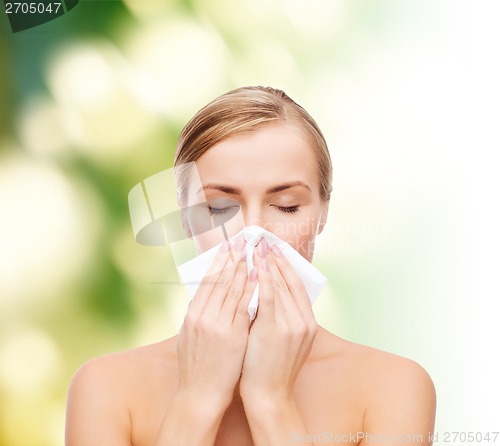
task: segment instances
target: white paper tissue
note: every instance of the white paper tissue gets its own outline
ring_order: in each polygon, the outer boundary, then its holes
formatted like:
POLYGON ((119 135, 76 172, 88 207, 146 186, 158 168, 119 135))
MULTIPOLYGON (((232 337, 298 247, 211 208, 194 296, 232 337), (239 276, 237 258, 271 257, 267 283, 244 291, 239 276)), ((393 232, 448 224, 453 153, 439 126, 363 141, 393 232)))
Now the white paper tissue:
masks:
MULTIPOLYGON (((275 244, 279 247, 292 266, 302 281, 308 293, 312 304, 326 285, 327 279, 323 274, 286 242, 282 240, 272 233, 258 226, 247 226, 230 240, 232 241, 242 233, 247 243, 246 247, 248 272, 250 272, 254 265, 253 260, 253 255, 255 247, 261 238, 265 239, 267 243, 271 246, 275 244)), ((191 260, 177 267, 181 280, 186 286, 191 299, 194 297, 201 281, 206 274, 222 244, 219 244, 203 253, 191 260)), ((258 306, 258 284, 247 309, 252 321, 255 317, 258 306)))

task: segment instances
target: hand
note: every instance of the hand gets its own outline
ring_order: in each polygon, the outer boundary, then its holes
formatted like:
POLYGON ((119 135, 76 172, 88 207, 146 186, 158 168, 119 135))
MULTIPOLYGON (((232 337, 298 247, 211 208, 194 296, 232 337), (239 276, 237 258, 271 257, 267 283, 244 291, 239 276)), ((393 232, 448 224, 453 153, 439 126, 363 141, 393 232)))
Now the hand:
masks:
POLYGON ((243 401, 274 398, 283 401, 291 401, 296 379, 311 350, 317 331, 317 325, 306 289, 294 269, 275 244, 271 250, 263 238, 257 246, 255 259, 258 263, 259 301, 258 314, 251 327, 244 361, 240 386, 240 391, 243 401))
POLYGON ((246 348, 250 322, 247 307, 257 283, 255 269, 248 279, 247 266, 244 254, 246 244, 243 238, 235 242, 234 248, 226 241, 217 255, 207 275, 203 280, 190 305, 177 339, 177 349, 179 368, 179 384, 178 393, 191 395, 201 402, 225 409, 231 402, 235 387, 240 377, 246 348))

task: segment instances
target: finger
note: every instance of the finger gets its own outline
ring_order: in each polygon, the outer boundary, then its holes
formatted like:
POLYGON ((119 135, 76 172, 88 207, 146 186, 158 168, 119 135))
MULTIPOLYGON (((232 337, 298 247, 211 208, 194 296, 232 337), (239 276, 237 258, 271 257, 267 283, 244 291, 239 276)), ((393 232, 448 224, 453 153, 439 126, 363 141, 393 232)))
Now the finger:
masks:
POLYGON ((280 320, 290 323, 294 323, 297 319, 303 317, 301 312, 292 296, 290 288, 286 281, 283 277, 276 263, 275 257, 271 250, 272 249, 266 249, 266 260, 269 266, 270 275, 275 297, 274 303, 275 307, 275 317, 277 321, 280 320))
POLYGON ((260 322, 261 321, 274 324, 275 322, 274 290, 272 285, 268 262, 265 257, 265 251, 266 245, 264 240, 262 239, 257 246, 256 251, 256 255, 261 257, 259 264, 258 271, 259 295, 259 303, 257 312, 257 316, 260 322))
POLYGON ((275 264, 279 270, 283 278, 286 282, 291 295, 298 308, 305 317, 307 317, 313 314, 312 309, 312 305, 307 291, 302 281, 296 272, 294 268, 286 258, 281 250, 277 245, 273 245, 271 249, 274 256, 275 264))
POLYGON ((227 241, 223 242, 212 263, 209 268, 207 273, 203 278, 190 304, 188 311, 193 315, 197 315, 201 313, 204 307, 206 302, 212 291, 218 278, 222 272, 227 267, 230 256, 231 244, 227 241))
POLYGON ((244 328, 248 330, 250 323, 250 316, 248 312, 248 306, 255 291, 258 281, 258 270, 255 266, 251 271, 246 282, 244 291, 236 309, 233 322, 236 327, 244 328))
POLYGON ((241 298, 244 293, 248 274, 247 269, 246 255, 243 255, 240 260, 236 271, 232 281, 228 289, 220 310, 221 314, 221 317, 226 317, 233 321, 235 312, 241 298))
MULTIPOLYGON (((239 299, 243 291, 246 278, 245 269, 246 271, 246 263, 243 259, 245 250, 245 244, 243 239, 238 239, 235 243, 235 247, 231 249, 231 258, 235 259, 234 263, 228 262, 215 281, 212 291, 205 305, 203 311, 209 317, 219 318, 224 303, 229 295, 231 299, 239 299), (239 275, 236 274, 240 271, 239 275), (235 284, 236 277, 237 279, 235 284)), ((231 320, 234 318, 231 315, 231 320)))
POLYGON ((317 323, 315 319, 307 292, 301 280, 292 266, 282 254, 278 246, 274 245, 266 257, 269 262, 277 297, 275 300, 276 314, 276 320, 292 328, 292 332, 302 337, 302 341, 309 339, 314 338, 317 328, 317 323), (282 261, 282 271, 280 268, 280 261, 282 261))

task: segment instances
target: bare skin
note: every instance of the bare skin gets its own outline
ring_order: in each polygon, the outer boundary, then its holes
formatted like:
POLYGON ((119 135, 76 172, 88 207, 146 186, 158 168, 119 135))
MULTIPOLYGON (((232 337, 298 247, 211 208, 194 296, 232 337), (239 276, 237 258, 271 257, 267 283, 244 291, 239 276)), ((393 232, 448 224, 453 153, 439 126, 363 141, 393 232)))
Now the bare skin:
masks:
MULTIPOLYGON (((433 385, 425 370, 411 360, 347 341, 332 334, 320 327, 310 356, 304 365, 297 379, 294 395, 297 406, 305 421, 309 434, 328 432, 347 434, 361 432, 383 432, 422 433, 425 440, 428 432, 432 432, 434 423, 435 397, 433 385), (382 415, 385 419, 370 427, 369 420, 382 415)), ((147 446, 154 445, 165 413, 177 390, 178 373, 175 336, 165 341, 125 352, 113 354, 90 361, 81 368, 73 381, 69 404, 68 445, 90 445, 94 444, 147 446)), ((235 391, 234 399, 225 412, 218 431, 216 446, 233 445, 249 446, 254 445, 241 398, 235 391)), ((204 423, 202 415, 193 428, 204 423)), ((341 444, 363 444, 356 441, 348 441, 341 444)))
MULTIPOLYGON (((330 435, 327 444, 370 444, 365 434, 386 436, 378 444, 428 445, 429 433, 433 432, 436 400, 433 383, 423 368, 411 360, 346 341, 317 326, 305 289, 282 253, 261 241, 254 254, 256 267, 248 278, 245 263, 240 260, 246 244, 241 240, 233 245, 223 245, 208 275, 191 303, 179 335, 156 344, 95 359, 85 364, 74 377, 68 399, 66 446, 95 445, 120 446, 246 445, 325 444, 324 435, 330 435), (259 286, 259 308, 256 319, 251 325, 245 308, 258 282, 259 286), (414 437, 401 442, 401 435, 414 437)), ((213 147, 196 161, 208 203, 220 198, 237 201, 245 224, 263 226, 288 242, 308 260, 312 260, 315 236, 324 228, 328 206, 320 198, 315 160, 300 132, 293 126, 280 124, 262 128, 254 132, 229 138, 213 147), (241 166, 241 162, 250 176, 228 166, 241 166)), ((208 233, 195 239, 199 253, 220 242, 220 236, 208 233)), ((241 229, 237 218, 227 225, 230 237, 241 229)))

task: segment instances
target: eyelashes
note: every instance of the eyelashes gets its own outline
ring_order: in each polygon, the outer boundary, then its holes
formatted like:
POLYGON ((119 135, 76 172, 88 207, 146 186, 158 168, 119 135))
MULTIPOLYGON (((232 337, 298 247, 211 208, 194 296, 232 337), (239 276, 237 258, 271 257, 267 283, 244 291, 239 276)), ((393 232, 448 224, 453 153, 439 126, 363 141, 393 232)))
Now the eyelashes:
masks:
MULTIPOLYGON (((222 215, 228 212, 232 207, 221 208, 217 208, 209 206, 208 209, 210 215, 222 215)), ((284 213, 290 214, 294 214, 298 212, 299 211, 299 207, 298 205, 296 206, 291 206, 287 207, 279 206, 273 206, 276 207, 280 211, 284 213)))
POLYGON ((212 215, 222 215, 229 211, 232 208, 216 208, 208 206, 209 214, 212 215))
POLYGON ((294 206, 286 207, 276 206, 279 210, 285 213, 293 214, 298 212, 299 210, 299 206, 294 206))

